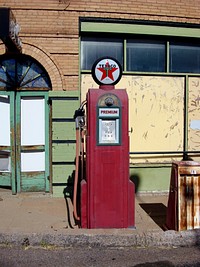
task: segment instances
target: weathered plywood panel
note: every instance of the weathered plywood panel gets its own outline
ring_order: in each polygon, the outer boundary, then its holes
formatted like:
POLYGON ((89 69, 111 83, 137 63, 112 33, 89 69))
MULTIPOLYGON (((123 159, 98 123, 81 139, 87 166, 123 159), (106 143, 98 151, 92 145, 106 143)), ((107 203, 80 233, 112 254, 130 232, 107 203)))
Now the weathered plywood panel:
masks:
MULTIPOLYGON (((132 131, 130 134, 130 150, 138 152, 141 151, 181 151, 183 148, 183 129, 184 93, 184 78, 180 77, 164 77, 142 76, 133 76, 131 77, 126 77, 128 86, 127 90, 129 97, 129 126, 132 131)), ((159 160, 153 159, 156 161, 161 161, 159 160)))
MULTIPOLYGON (((129 99, 129 119, 130 141, 130 152, 171 151, 183 151, 183 125, 184 119, 183 115, 184 107, 184 77, 148 76, 132 76, 123 76, 120 82, 116 86, 116 88, 125 88, 127 91, 129 99)), ((167 162, 171 161, 172 157, 171 155, 166 156, 158 155, 141 155, 137 157, 135 155, 132 161, 135 163, 140 162, 142 163, 147 162, 167 162)), ((89 88, 98 88, 98 87, 89 75, 83 74, 81 82, 81 97, 83 101, 89 88)), ((172 159, 179 159, 177 157, 172 159)))
MULTIPOLYGON (((200 78, 198 77, 190 77, 189 80, 189 87, 188 106, 188 150, 193 151, 199 151, 200 149, 200 78)), ((200 161, 200 157, 196 156, 195 155, 195 160, 200 161)))

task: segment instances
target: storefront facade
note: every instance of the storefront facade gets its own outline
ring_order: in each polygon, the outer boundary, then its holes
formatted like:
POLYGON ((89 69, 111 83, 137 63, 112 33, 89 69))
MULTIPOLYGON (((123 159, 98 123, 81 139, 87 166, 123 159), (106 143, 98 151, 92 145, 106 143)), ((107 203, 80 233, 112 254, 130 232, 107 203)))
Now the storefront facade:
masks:
POLYGON ((0 0, 0 7, 11 8, 14 15, 21 28, 19 35, 22 43, 22 53, 9 53, 4 43, 0 43, 0 110, 4 115, 2 120, 3 130, 0 135, 0 186, 10 187, 13 193, 32 191, 52 192, 54 196, 62 196, 64 188, 73 186, 75 150, 75 138, 74 111, 84 99, 89 88, 98 88, 91 76, 91 66, 96 59, 103 56, 111 56, 115 58, 121 63, 123 70, 123 76, 116 88, 126 88, 129 98, 130 160, 130 178, 135 182, 137 191, 167 191, 169 188, 171 161, 189 157, 195 160, 199 160, 199 140, 200 122, 199 118, 200 72, 200 41, 199 14, 200 8, 197 0, 191 4, 187 1, 176 2, 172 1, 150 1, 102 1, 98 3, 94 1, 71 1, 49 0, 44 2, 10 1, 9 6, 6 1, 0 0))

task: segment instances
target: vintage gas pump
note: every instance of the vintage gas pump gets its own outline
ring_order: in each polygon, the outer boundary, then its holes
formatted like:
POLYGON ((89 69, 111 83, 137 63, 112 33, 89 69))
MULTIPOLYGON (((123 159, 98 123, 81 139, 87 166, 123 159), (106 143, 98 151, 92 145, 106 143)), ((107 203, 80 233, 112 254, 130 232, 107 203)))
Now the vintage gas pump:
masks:
POLYGON ((134 185, 129 179, 129 147, 128 124, 128 97, 125 89, 120 89, 115 90, 114 85, 121 79, 121 67, 115 59, 108 58, 100 59, 93 65, 92 74, 94 79, 100 85, 99 89, 89 89, 86 101, 87 112, 86 139, 86 176, 81 181, 81 205, 80 209, 81 213, 80 219, 82 228, 126 228, 135 226, 135 202, 135 190, 134 185))

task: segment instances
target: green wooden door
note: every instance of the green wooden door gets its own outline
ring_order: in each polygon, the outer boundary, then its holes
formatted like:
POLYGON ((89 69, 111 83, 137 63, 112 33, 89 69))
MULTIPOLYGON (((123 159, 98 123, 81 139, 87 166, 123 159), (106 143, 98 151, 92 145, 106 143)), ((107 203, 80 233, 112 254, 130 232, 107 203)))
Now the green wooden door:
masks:
POLYGON ((49 192, 49 109, 47 101, 48 97, 48 92, 28 92, 0 92, 0 111, 4 118, 3 120, 2 134, 0 134, 0 186, 11 186, 13 193, 31 191, 36 192, 40 191, 49 192))
POLYGON ((17 186, 17 191, 44 191, 49 192, 49 113, 47 101, 48 101, 48 93, 40 92, 18 92, 16 100, 16 164, 17 186))
POLYGON ((15 172, 16 170, 14 164, 15 166, 15 132, 14 125, 15 120, 14 105, 15 107, 14 100, 14 92, 5 92, 1 91, 0 94, 0 112, 1 116, 0 123, 0 186, 9 187, 11 187, 14 194, 16 191, 16 183, 15 176, 16 178, 15 172))

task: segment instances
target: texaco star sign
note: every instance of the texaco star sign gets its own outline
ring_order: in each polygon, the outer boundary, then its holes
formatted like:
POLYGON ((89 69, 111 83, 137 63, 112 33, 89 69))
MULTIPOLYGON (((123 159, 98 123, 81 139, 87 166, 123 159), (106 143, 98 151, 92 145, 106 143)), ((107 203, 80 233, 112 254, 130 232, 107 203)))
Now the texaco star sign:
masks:
POLYGON ((113 85, 117 83, 121 78, 122 74, 122 70, 121 66, 118 61, 110 57, 106 57, 104 58, 98 59, 94 64, 92 68, 92 75, 94 80, 100 85, 113 85))

